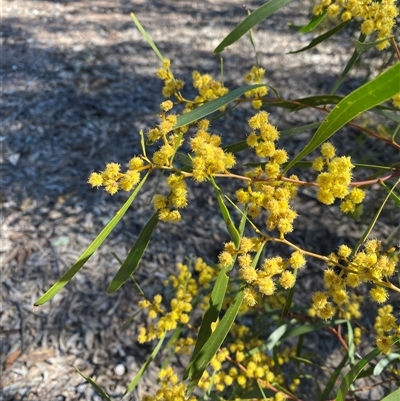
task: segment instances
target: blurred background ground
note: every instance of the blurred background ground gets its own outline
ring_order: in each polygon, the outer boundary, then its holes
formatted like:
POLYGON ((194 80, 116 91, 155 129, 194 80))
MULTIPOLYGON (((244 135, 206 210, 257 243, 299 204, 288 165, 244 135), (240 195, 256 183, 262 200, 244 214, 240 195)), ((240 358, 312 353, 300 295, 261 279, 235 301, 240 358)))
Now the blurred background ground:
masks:
MULTIPOLYGON (((112 252, 123 258, 128 252, 141 228, 153 212, 148 203, 156 181, 151 180, 106 242, 71 282, 49 303, 34 311, 32 304, 71 265, 122 205, 128 195, 122 193, 112 197, 100 190, 93 190, 86 183, 88 175, 110 161, 123 164, 140 151, 138 132, 153 127, 156 122, 162 84, 154 75, 160 62, 130 20, 129 13, 134 12, 164 55, 172 60, 175 75, 186 80, 189 92, 191 72, 195 69, 218 77, 220 56, 211 55, 213 50, 232 28, 246 16, 241 1, 204 0, 200 1, 179 0, 173 1, 105 0, 75 1, 2 1, 1 54, 2 94, 0 152, 2 227, 0 257, 2 279, 0 321, 2 382, 0 400, 96 400, 100 399, 76 372, 73 365, 92 377, 112 395, 121 395, 148 355, 151 346, 138 346, 136 340, 137 324, 121 329, 121 324, 136 312, 138 296, 130 284, 113 296, 106 295, 106 289, 118 266, 112 252)), ((298 36, 288 28, 287 21, 299 25, 307 22, 309 3, 293 2, 255 30, 255 39, 269 84, 277 88, 283 97, 294 98, 328 92, 335 78, 343 69, 352 50, 352 40, 339 37, 307 53, 296 55, 286 54, 307 45, 313 35, 298 36)), ((143 287, 155 292, 176 264, 192 254, 213 262, 227 236, 210 192, 205 185, 193 185, 189 207, 183 215, 191 223, 158 227, 137 273, 137 278, 143 287)), ((316 205, 315 194, 304 192, 296 204, 301 216, 294 239, 303 246, 326 255, 344 241, 354 244, 365 227, 337 213, 336 209, 323 210, 316 205)), ((243 76, 254 63, 254 55, 246 37, 223 53, 226 85, 231 89, 244 84, 243 76)), ((369 139, 366 148, 360 134, 349 130, 337 137, 350 154, 365 158, 378 158, 380 163, 396 161, 395 152, 369 139)), ((215 132, 223 135, 224 143, 242 140, 248 132, 246 125, 250 110, 244 106, 214 125, 215 132)), ((274 111, 270 117, 280 130, 314 122, 320 115, 274 111)), ((375 228, 373 235, 381 239, 399 239, 399 213, 390 208, 386 219, 375 228)), ((358 67, 357 77, 346 81, 345 92, 357 86, 387 55, 379 55, 358 67)), ((130 399, 135 401, 154 387, 156 370, 152 370, 130 399)), ((299 150, 312 131, 282 142, 292 155, 299 150)), ((324 353, 334 362, 338 344, 324 339, 324 353)), ((383 196, 378 187, 370 191, 370 204, 378 203, 383 196)), ((304 289, 314 288, 315 279, 303 281, 304 289)), ((248 2, 249 9, 257 8, 262 1, 248 2)), ((311 261, 309 270, 322 268, 311 261)))

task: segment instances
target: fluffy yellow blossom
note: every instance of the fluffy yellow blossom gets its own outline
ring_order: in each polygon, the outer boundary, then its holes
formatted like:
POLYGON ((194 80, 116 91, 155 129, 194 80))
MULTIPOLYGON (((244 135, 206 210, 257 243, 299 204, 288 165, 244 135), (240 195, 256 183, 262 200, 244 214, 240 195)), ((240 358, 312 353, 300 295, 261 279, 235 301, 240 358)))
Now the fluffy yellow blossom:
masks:
POLYGON ((218 257, 219 261, 219 265, 222 267, 227 267, 231 266, 234 260, 232 255, 228 252, 226 251, 224 251, 220 253, 218 257))
POLYGON ((304 267, 306 263, 306 260, 303 253, 299 251, 294 251, 296 252, 293 252, 289 260, 289 262, 293 269, 296 269, 304 267))
POLYGON ((338 16, 340 11, 340 7, 336 4, 330 4, 327 9, 328 15, 332 18, 336 17, 338 16))
POLYGON ((382 287, 377 286, 377 287, 371 289, 370 292, 371 297, 374 301, 378 303, 382 303, 386 302, 387 298, 388 298, 388 294, 386 289, 382 287))
POLYGON ((321 153, 324 158, 329 160, 335 157, 336 153, 335 147, 329 142, 325 142, 325 143, 321 145, 321 153))
POLYGON ((88 183, 94 187, 98 187, 102 185, 103 183, 103 179, 101 174, 99 173, 93 172, 90 176, 88 180, 88 183))
POLYGON ((348 258, 350 256, 351 252, 351 248, 344 244, 340 246, 337 253, 339 257, 344 258, 348 258))
POLYGON ((333 306, 330 302, 327 302, 325 306, 322 308, 317 310, 317 316, 325 320, 332 319, 336 312, 335 308, 333 306))
POLYGON ((252 238, 246 237, 242 237, 240 243, 240 251, 246 253, 252 251, 254 246, 254 242, 253 242, 252 238))
MULTIPOLYGON (((248 98, 253 98, 252 104, 253 108, 257 110, 262 107, 262 102, 261 98, 268 93, 268 88, 265 86, 261 86, 246 92, 245 95, 248 98)), ((262 67, 253 66, 250 72, 246 75, 245 79, 246 83, 251 84, 262 84, 264 80, 265 71, 262 67)))
POLYGON ((243 278, 246 282, 250 284, 256 280, 258 276, 256 271, 253 267, 249 266, 247 267, 241 268, 241 274, 243 278))
POLYGON ((251 267, 253 259, 252 258, 249 253, 247 253, 240 255, 238 258, 239 266, 243 269, 245 269, 251 267))
POLYGON ((312 298, 313 303, 313 307, 317 309, 323 309, 326 305, 328 301, 328 295, 325 293, 319 291, 315 293, 314 294, 312 298))
POLYGON ((179 91, 179 90, 183 88, 184 82, 180 80, 175 79, 170 69, 171 63, 169 59, 164 59, 162 63, 162 67, 157 70, 157 76, 164 81, 164 86, 162 92, 165 97, 170 97, 174 94, 175 96, 179 91))
POLYGON ((340 14, 342 21, 348 21, 354 18, 361 21, 360 31, 366 36, 376 33, 376 37, 377 41, 382 40, 376 47, 378 50, 382 50, 389 46, 388 38, 392 35, 392 31, 399 12, 395 2, 392 0, 374 0, 362 1, 352 0, 348 1, 334 0, 321 0, 313 7, 313 14, 319 16, 326 10, 328 14, 331 18, 335 18, 340 14))
POLYGON ((144 163, 142 159, 138 157, 134 157, 129 163, 129 169, 125 173, 121 172, 121 166, 117 163, 107 163, 104 171, 98 173, 94 172, 89 176, 88 183, 94 187, 98 187, 103 186, 106 191, 112 195, 116 194, 121 189, 126 191, 130 191, 140 182, 140 172, 136 171, 144 165, 144 163))
POLYGON ((288 271, 284 271, 281 275, 279 279, 280 284, 281 284, 284 289, 288 289, 293 287, 295 283, 296 279, 296 278, 292 272, 288 271))
POLYGON ((396 95, 392 98, 392 102, 395 107, 400 109, 400 93, 396 95))
POLYGON ((178 376, 171 367, 164 368, 166 369, 161 369, 158 375, 160 382, 160 387, 154 396, 147 395, 143 396, 142 401, 157 401, 161 400, 166 401, 197 401, 197 397, 191 396, 188 399, 186 396, 187 388, 185 384, 179 380, 178 376))
POLYGON ((139 183, 140 179, 140 173, 137 171, 129 170, 124 174, 123 174, 119 182, 120 187, 121 189, 126 191, 130 191, 139 183))
POLYGON ((197 181, 205 181, 210 176, 216 174, 227 173, 229 169, 233 167, 235 163, 235 158, 232 153, 226 152, 220 147, 221 139, 218 135, 212 135, 203 129, 199 128, 195 136, 190 140, 190 145, 194 155, 192 159, 193 173, 193 178, 197 181))
POLYGON ((166 112, 172 109, 173 107, 173 102, 170 100, 169 100, 162 102, 160 105, 160 109, 165 112, 166 112))
POLYGON ((384 354, 388 354, 391 352, 392 342, 392 336, 378 336, 376 342, 377 346, 384 354))
MULTIPOLYGON (((349 186, 352 176, 352 170, 354 166, 351 162, 350 157, 336 157, 334 147, 329 143, 324 143, 321 148, 321 153, 325 159, 322 165, 326 166, 327 171, 323 171, 319 170, 321 163, 315 163, 315 167, 320 171, 316 181, 319 187, 317 197, 319 201, 327 205, 333 204, 336 198, 343 199, 350 193, 349 186)), ((346 198, 342 205, 342 211, 349 212, 352 205, 349 206, 346 198)))
POLYGON ((320 157, 315 158, 312 164, 312 168, 319 172, 323 170, 324 166, 325 163, 323 158, 319 156, 320 157))
POLYGON ((268 277, 264 277, 262 278, 258 278, 256 282, 258 286, 259 292, 263 295, 268 295, 266 296, 272 295, 275 291, 276 287, 274 282, 272 278, 268 277))
POLYGON ((129 162, 129 168, 130 170, 134 170, 138 169, 144 165, 144 162, 142 158, 138 157, 133 157, 129 162))
POLYGON ((112 195, 116 194, 118 192, 119 188, 119 186, 117 182, 112 180, 108 180, 104 181, 104 187, 106 191, 107 192, 112 195))
POLYGON ((348 296, 347 292, 343 289, 338 289, 340 290, 333 290, 332 293, 332 298, 334 302, 338 305, 340 305, 346 302, 348 302, 348 296))
MULTIPOLYGON (((187 104, 185 111, 186 112, 190 111, 194 105, 199 106, 205 103, 218 98, 228 93, 229 89, 224 86, 223 83, 215 80, 208 74, 202 74, 197 71, 192 72, 193 85, 198 91, 199 95, 194 98, 194 104, 187 104)), ((222 111, 226 108, 224 107, 219 110, 222 111)))

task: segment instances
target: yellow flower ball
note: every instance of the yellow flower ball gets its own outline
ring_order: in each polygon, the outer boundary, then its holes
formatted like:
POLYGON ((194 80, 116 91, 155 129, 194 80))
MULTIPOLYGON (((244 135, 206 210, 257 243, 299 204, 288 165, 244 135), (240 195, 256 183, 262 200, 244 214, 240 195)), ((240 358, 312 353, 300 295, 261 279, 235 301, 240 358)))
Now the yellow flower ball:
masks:
POLYGON ((388 298, 388 294, 386 289, 378 286, 370 290, 370 292, 369 292, 372 299, 373 300, 378 303, 385 303, 388 298))
POLYGON ((279 279, 279 281, 283 288, 286 289, 292 288, 295 284, 296 280, 296 278, 292 272, 288 271, 284 271, 281 275, 279 279))

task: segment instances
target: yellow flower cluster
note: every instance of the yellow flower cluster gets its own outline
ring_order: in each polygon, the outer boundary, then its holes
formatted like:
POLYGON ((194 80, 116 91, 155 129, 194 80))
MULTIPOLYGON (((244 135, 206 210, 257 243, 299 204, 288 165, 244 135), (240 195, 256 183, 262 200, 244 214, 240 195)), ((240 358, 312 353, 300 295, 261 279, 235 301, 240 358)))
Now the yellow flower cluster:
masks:
POLYGON ((180 97, 178 93, 184 86, 184 81, 177 79, 175 79, 170 69, 171 63, 169 59, 164 59, 162 63, 162 67, 159 68, 156 73, 158 77, 164 81, 164 86, 162 92, 163 96, 170 97, 174 95, 179 98, 180 97))
MULTIPOLYGON (((276 151, 274 142, 279 139, 279 132, 274 126, 269 123, 269 114, 265 111, 260 111, 248 120, 249 127, 253 130, 247 138, 246 142, 249 147, 254 148, 257 155, 262 158, 268 157, 278 159, 276 162, 277 165, 285 163, 287 160, 287 155, 284 150, 281 155, 275 156, 276 151)), ((279 167, 276 171, 279 172, 279 167)))
MULTIPOLYGON (((167 134, 173 130, 173 128, 177 121, 177 116, 172 114, 171 114, 167 116, 163 114, 161 117, 162 121, 161 122, 157 127, 150 130, 147 134, 149 141, 153 143, 157 141, 158 139, 162 138, 166 138, 167 134)), ((162 165, 165 163, 157 163, 156 164, 162 165)), ((162 105, 167 102, 162 102, 161 107, 162 105)), ((171 153, 170 157, 173 154, 171 153)))
MULTIPOLYGON (((236 195, 238 202, 249 206, 249 215, 254 218, 258 216, 261 210, 264 209, 269 213, 266 222, 268 230, 278 229, 282 236, 293 231, 293 223, 298 214, 291 208, 289 201, 293 198, 297 188, 294 184, 286 182, 274 183, 258 182, 253 185, 248 187, 247 190, 243 189, 236 190, 236 195)), ((290 177, 295 180, 295 175, 290 177)))
POLYGON ((190 337, 185 337, 187 338, 181 338, 177 339, 174 343, 174 349, 177 354, 181 354, 182 353, 187 355, 191 354, 193 346, 195 345, 196 341, 194 338, 190 337))
MULTIPOLYGON (((245 389, 251 380, 260 380, 269 383, 284 384, 284 377, 281 370, 282 365, 289 362, 290 357, 295 356, 296 352, 295 348, 288 348, 278 355, 276 359, 260 351, 254 352, 255 348, 263 346, 263 341, 257 337, 252 338, 249 327, 241 325, 233 324, 231 331, 231 335, 235 340, 229 343, 215 355, 210 364, 213 371, 210 375, 209 371, 205 371, 199 383, 201 389, 208 390, 212 385, 219 393, 226 388, 236 384, 245 389), (229 355, 241 368, 240 370, 236 367, 223 366, 229 355), (253 352, 248 352, 253 349, 253 352)), ((300 382, 297 380, 291 384, 297 386, 300 382)), ((282 399, 277 392, 275 399, 282 399)))
POLYGON ((400 336, 400 325, 397 324, 395 316, 393 314, 393 305, 386 305, 378 309, 378 314, 374 325, 377 335, 377 341, 376 339, 377 347, 384 353, 388 355, 391 351, 394 336, 400 336))
POLYGON ((400 93, 396 95, 392 98, 392 102, 395 107, 399 109, 400 109, 400 93))
POLYGON ((343 213, 347 213, 354 212, 356 205, 362 202, 365 196, 365 192, 359 188, 348 189, 352 178, 352 170, 354 166, 351 162, 350 157, 337 157, 335 148, 331 143, 327 142, 321 146, 321 152, 322 156, 316 158, 311 167, 320 172, 316 181, 319 187, 317 197, 319 201, 327 205, 333 204, 336 198, 343 199, 342 203, 340 207, 343 213))
POLYGON ((226 152, 220 147, 221 141, 221 137, 217 135, 211 134, 207 131, 209 126, 209 120, 201 120, 198 124, 198 129, 195 135, 190 142, 190 147, 194 154, 192 159, 193 177, 195 180, 200 182, 204 181, 209 177, 215 174, 227 173, 229 169, 235 165, 235 158, 232 153, 226 152))
MULTIPOLYGON (((235 192, 238 202, 245 205, 249 204, 249 215, 254 218, 258 216, 261 210, 264 209, 268 211, 268 217, 266 222, 268 230, 272 230, 277 228, 282 235, 293 231, 293 223, 298 214, 291 207, 289 202, 295 195, 297 191, 297 186, 292 182, 278 180, 281 169, 281 165, 288 160, 288 155, 284 149, 276 149, 274 142, 279 138, 279 131, 268 122, 268 112, 262 111, 249 119, 249 125, 253 130, 247 138, 247 144, 251 147, 255 149, 256 154, 260 157, 268 157, 269 160, 262 169, 260 165, 245 175, 251 179, 251 183, 246 190, 242 188, 235 192)), ((298 180, 297 176, 293 175, 289 178, 293 180, 298 180)))
MULTIPOLYGON (((261 108, 262 104, 262 97, 268 93, 268 88, 265 86, 261 86, 251 90, 245 93, 246 98, 255 98, 252 102, 253 108, 257 110, 261 108)), ((250 72, 246 75, 245 79, 246 83, 251 84, 263 84, 265 71, 262 67, 253 66, 250 72)))
POLYGON ((333 267, 339 268, 338 272, 330 268, 324 271, 324 282, 327 292, 316 292, 313 296, 313 302, 310 312, 311 315, 320 317, 324 319, 330 319, 335 315, 336 309, 332 303, 336 304, 344 317, 348 318, 353 317, 360 318, 359 304, 362 299, 355 296, 349 297, 346 287, 355 288, 364 283, 372 283, 376 285, 368 292, 374 302, 381 303, 387 302, 388 294, 386 289, 382 284, 384 278, 390 277, 395 273, 396 263, 386 255, 380 253, 381 243, 377 240, 370 240, 365 243, 363 250, 350 257, 351 253, 351 249, 345 245, 340 246, 337 253, 333 253, 329 255, 329 265, 333 267), (328 300, 332 299, 333 303, 328 300))
POLYGON ((273 295, 276 289, 276 285, 273 277, 279 275, 278 281, 285 290, 293 287, 295 283, 295 276, 292 271, 287 270, 288 266, 294 269, 302 268, 306 263, 304 255, 298 251, 293 252, 291 256, 286 261, 279 256, 273 258, 265 259, 260 270, 256 270, 254 260, 251 254, 258 251, 261 241, 257 238, 242 237, 239 249, 236 250, 233 242, 226 243, 224 247, 224 251, 219 254, 219 264, 222 266, 230 266, 233 262, 234 256, 238 255, 237 259, 239 264, 241 276, 248 285, 244 292, 244 300, 245 304, 251 307, 257 304, 257 293, 268 296, 273 295))
MULTIPOLYGON (((168 100, 160 104, 160 106, 162 113, 158 115, 161 119, 161 121, 157 127, 151 129, 147 134, 149 141, 153 143, 162 138, 163 144, 158 151, 154 152, 153 157, 153 163, 158 166, 165 166, 169 167, 171 164, 171 159, 178 147, 182 145, 182 140, 179 140, 179 132, 171 132, 176 124, 177 122, 177 116, 173 114, 166 115, 166 112, 172 109, 173 105, 172 101, 168 100)), ((185 132, 188 127, 182 127, 179 131, 185 132)))
MULTIPOLYGON (((170 303, 170 312, 166 312, 161 305, 162 301, 162 296, 158 294, 154 297, 152 303, 148 300, 143 300, 139 302, 139 306, 146 311, 150 319, 154 320, 158 319, 157 324, 151 324, 146 328, 142 326, 139 330, 138 341, 141 343, 148 342, 156 338, 160 338, 168 331, 174 330, 179 323, 186 324, 189 322, 189 314, 192 310, 194 297, 198 296, 200 284, 204 288, 209 288, 212 280, 217 276, 218 272, 206 264, 201 258, 197 258, 193 269, 200 274, 195 280, 188 266, 180 263, 177 263, 178 275, 172 275, 163 283, 167 286, 170 285, 174 290, 175 296, 170 303)), ((188 342, 186 345, 181 344, 182 347, 187 347, 192 344, 188 342)))
POLYGON ((392 34, 392 30, 395 25, 397 16, 399 12, 395 0, 335 0, 321 0, 313 7, 313 14, 318 16, 325 12, 332 18, 341 17, 342 21, 348 21, 354 18, 359 18, 363 20, 361 24, 361 32, 365 35, 370 35, 377 31, 377 40, 383 40, 384 41, 376 46, 378 50, 382 50, 389 46, 389 40, 385 40, 389 38, 392 34))
POLYGON ((194 306, 192 305, 193 295, 197 294, 197 285, 195 281, 192 277, 187 266, 179 263, 177 266, 180 272, 178 276, 170 276, 169 280, 165 284, 171 284, 175 291, 175 296, 170 303, 170 312, 166 312, 161 308, 162 297, 158 293, 153 299, 153 303, 148 300, 143 300, 139 302, 139 308, 146 309, 149 317, 154 320, 158 319, 156 324, 150 324, 146 327, 139 327, 138 339, 139 343, 149 342, 156 338, 161 338, 167 332, 175 329, 180 324, 187 324, 189 321, 189 314, 194 306))
MULTIPOLYGON (((201 74, 197 71, 192 72, 193 85, 198 91, 199 95, 194 98, 193 102, 188 102, 185 108, 184 113, 191 111, 195 107, 200 106, 207 102, 214 100, 228 93, 229 89, 224 86, 221 82, 212 79, 212 77, 208 74, 201 74)), ((222 111, 226 108, 224 107, 219 110, 222 111)))
POLYGON ((192 396, 186 399, 186 391, 187 389, 185 384, 179 381, 179 379, 177 375, 174 371, 172 367, 168 367, 159 371, 158 377, 161 382, 161 386, 154 396, 150 396, 146 395, 142 398, 142 401, 196 401, 197 397, 192 396))
POLYGON ((177 222, 181 220, 181 214, 177 209, 183 208, 187 206, 187 189, 186 184, 184 181, 184 176, 176 174, 171 174, 166 181, 171 191, 169 195, 165 196, 160 194, 155 195, 153 199, 153 203, 155 210, 159 210, 159 219, 162 221, 166 221, 177 222))
POLYGON ((98 187, 103 186, 107 192, 113 195, 120 189, 127 191, 131 191, 140 181, 140 172, 144 164, 143 160, 139 157, 133 157, 129 163, 129 168, 124 174, 120 170, 121 166, 117 163, 107 163, 104 171, 100 172, 94 172, 89 176, 88 183, 94 187, 98 187))
POLYGON ((195 271, 198 272, 197 283, 202 287, 200 288, 206 289, 210 288, 211 283, 217 276, 219 272, 217 269, 214 269, 210 266, 205 263, 201 258, 197 258, 194 268, 195 271))

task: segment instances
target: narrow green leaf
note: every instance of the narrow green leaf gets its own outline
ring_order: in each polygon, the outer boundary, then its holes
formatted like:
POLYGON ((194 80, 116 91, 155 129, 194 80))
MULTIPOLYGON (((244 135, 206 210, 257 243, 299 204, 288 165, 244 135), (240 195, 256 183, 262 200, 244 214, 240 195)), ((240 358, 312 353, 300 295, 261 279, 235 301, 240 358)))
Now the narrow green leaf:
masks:
POLYGON ((265 19, 284 6, 290 3, 293 0, 271 0, 260 7, 253 12, 234 28, 222 41, 216 48, 213 54, 217 54, 221 52, 227 47, 234 43, 240 38, 247 32, 260 22, 265 19))
POLYGON ((244 209, 241 213, 242 214, 241 219, 240 221, 238 230, 241 238, 243 237, 244 232, 246 224, 247 218, 248 209, 248 205, 246 205, 244 209))
POLYGON ((314 324, 296 326, 287 330, 282 337, 282 339, 299 336, 299 335, 308 333, 325 327, 337 325, 344 323, 348 322, 347 321, 346 319, 339 319, 332 321, 328 321, 313 323, 314 324))
POLYGON ((372 109, 373 112, 377 114, 381 115, 389 119, 398 123, 400 123, 400 115, 386 110, 378 109, 374 108, 376 109, 372 109))
POLYGON ((347 333, 348 339, 348 353, 350 365, 352 366, 354 363, 355 346, 354 341, 354 334, 352 326, 350 321, 347 321, 346 324, 347 324, 348 334, 347 333))
MULTIPOLYGON (((258 56, 257 50, 255 45, 253 31, 251 28, 248 32, 249 38, 250 41, 254 51, 255 55, 255 65, 259 65, 258 56)), ((247 9, 248 16, 249 15, 251 14, 250 10, 247 9)))
POLYGON ((234 154, 249 148, 249 147, 247 144, 246 140, 242 140, 244 141, 239 141, 232 144, 228 145, 222 148, 227 152, 229 152, 234 154))
POLYGON ((305 157, 329 138, 347 123, 362 113, 389 99, 398 93, 399 89, 400 63, 397 63, 377 77, 354 91, 340 101, 328 115, 316 132, 311 140, 299 154, 286 166, 284 171, 286 172, 297 162, 305 157))
POLYGON ((238 293, 214 331, 197 355, 195 359, 190 362, 185 371, 184 377, 190 377, 190 382, 187 390, 187 394, 190 395, 193 391, 209 363, 219 349, 231 328, 241 306, 243 301, 243 295, 244 287, 238 293))
POLYGON ((267 397, 259 381, 257 380, 256 382, 260 391, 260 392, 262 395, 264 401, 268 401, 267 398, 267 397))
POLYGON ((134 13, 130 13, 131 18, 142 35, 148 43, 159 58, 163 62, 164 58, 161 53, 158 49, 149 35, 140 23, 134 13))
MULTIPOLYGON (((313 324, 307 325, 294 326, 289 324, 285 324, 281 326, 272 333, 267 341, 263 345, 254 348, 249 351, 251 355, 258 352, 264 352, 272 349, 278 340, 282 340, 287 338, 299 336, 328 326, 336 325, 341 324, 348 321, 344 319, 339 319, 334 321, 318 322, 313 324)), ((277 310, 272 312, 275 314, 281 314, 281 310, 277 310)))
MULTIPOLYGON (((209 339, 212 333, 211 324, 217 321, 224 299, 229 280, 227 273, 228 268, 225 267, 221 269, 212 291, 207 309, 204 315, 191 359, 189 364, 194 362, 197 358, 204 345, 209 339)), ((189 372, 187 368, 182 379, 187 379, 189 372)))
POLYGON ((159 352, 163 343, 165 338, 165 333, 161 338, 152 352, 150 356, 142 366, 139 371, 129 385, 126 390, 122 397, 122 398, 134 389, 147 369, 150 364, 155 358, 159 352))
POLYGON ((371 364, 368 368, 365 369, 358 375, 358 379, 363 378, 365 378, 373 376, 373 372, 375 367, 375 365, 371 364))
POLYGON ((309 45, 296 51, 289 52, 288 54, 293 54, 305 51, 310 49, 316 46, 320 43, 329 38, 342 29, 349 23, 349 21, 345 21, 327 32, 315 38, 311 41, 309 45))
POLYGON ((337 396, 336 401, 344 401, 351 385, 355 382, 359 374, 367 364, 371 362, 374 358, 378 356, 381 352, 378 348, 376 348, 373 350, 363 358, 346 374, 341 383, 337 396))
POLYGON ((343 97, 335 95, 317 95, 303 98, 286 100, 281 98, 273 98, 267 97, 263 99, 263 106, 284 108, 289 110, 293 112, 309 107, 331 104, 337 104, 343 97))
MULTIPOLYGON (((259 388, 255 388, 251 389, 247 387, 240 392, 240 396, 239 400, 242 401, 252 401, 260 399, 263 395, 260 391, 259 388)), ((271 397, 273 400, 273 398, 276 393, 271 390, 267 388, 264 388, 264 393, 267 397, 271 397)), ((233 400, 235 398, 231 397, 233 398, 229 398, 229 400, 233 400)), ((220 400, 223 401, 225 400, 220 400)))
POLYGON ((390 38, 386 38, 373 42, 362 42, 358 40, 355 41, 355 45, 354 46, 357 53, 361 54, 366 51, 377 46, 379 44, 389 39, 390 38))
POLYGON ((192 168, 192 162, 191 158, 187 155, 183 153, 179 152, 176 152, 174 159, 174 161, 179 163, 186 167, 191 168, 192 168))
POLYGON ((142 154, 146 157, 147 157, 146 150, 145 139, 143 131, 143 129, 142 128, 139 132, 140 138, 140 142, 142 150, 142 154))
POLYGON ((272 350, 282 338, 288 328, 288 324, 283 324, 273 331, 268 338, 264 345, 265 349, 263 350, 272 350))
POLYGON ((342 96, 332 95, 318 95, 316 96, 311 96, 304 98, 296 99, 292 101, 299 102, 297 103, 302 103, 302 105, 298 105, 294 104, 292 110, 293 111, 295 111, 303 109, 309 107, 313 107, 322 105, 333 104, 338 104, 343 98, 342 96))
POLYGON ((329 395, 333 389, 334 386, 339 376, 342 372, 344 367, 346 364, 348 358, 348 354, 345 354, 337 367, 331 375, 326 385, 324 390, 320 396, 318 401, 324 401, 328 399, 329 395))
POLYGON ((138 237, 134 245, 128 255, 126 259, 112 280, 107 290, 109 294, 116 292, 129 278, 133 274, 137 267, 149 242, 154 229, 159 221, 158 216, 158 212, 156 212, 150 219, 143 228, 138 237))
MULTIPOLYGON (((360 53, 359 53, 355 50, 354 50, 352 55, 343 71, 336 81, 330 93, 332 95, 335 93, 352 67, 356 64, 360 57, 360 53)), ((366 37, 364 34, 360 33, 359 40, 361 43, 365 41, 366 37)))
POLYGON ((218 204, 224 221, 231 238, 234 243, 236 247, 238 247, 240 242, 240 235, 234 224, 229 212, 229 211, 223 200, 222 194, 221 191, 215 183, 216 182, 212 179, 211 178, 211 182, 214 188, 214 189, 217 199, 218 204))
POLYGON ((301 363, 309 365, 321 370, 324 370, 324 367, 319 365, 318 364, 313 362, 309 359, 302 357, 292 356, 294 357, 290 357, 290 361, 291 360, 301 363))
POLYGON ((41 297, 34 303, 35 306, 39 306, 47 302, 53 298, 74 276, 93 254, 97 250, 124 215, 131 204, 138 194, 149 174, 148 172, 143 178, 135 190, 122 207, 91 244, 83 253, 68 271, 41 297))
POLYGON ((376 365, 373 371, 373 375, 376 376, 380 376, 383 370, 394 361, 399 361, 400 359, 400 354, 398 353, 391 353, 380 360, 376 365))
POLYGON ((387 396, 383 399, 380 401, 399 401, 400 399, 400 389, 399 389, 395 391, 394 392, 387 396))
POLYGON ((93 379, 89 377, 84 375, 78 368, 74 366, 75 370, 88 382, 103 399, 107 401, 112 401, 109 395, 96 383, 93 379))
POLYGON ((385 189, 386 191, 397 205, 398 206, 400 207, 400 198, 394 191, 393 185, 391 188, 384 182, 381 183, 381 184, 385 189))
POLYGON ((313 16, 310 22, 307 24, 303 26, 297 26, 293 24, 289 24, 290 27, 296 29, 301 33, 303 34, 311 32, 313 30, 326 18, 327 14, 326 12, 325 12, 318 16, 313 16))
POLYGON ((309 124, 299 127, 298 127, 280 132, 280 138, 285 138, 297 135, 298 134, 308 130, 311 129, 318 127, 321 123, 319 122, 316 122, 309 124))
POLYGON ((295 399, 296 398, 293 393, 292 393, 287 389, 278 383, 277 382, 273 382, 273 386, 277 389, 284 393, 288 395, 293 399, 295 399))
POLYGON ((390 190, 372 219, 371 220, 368 226, 361 237, 359 239, 355 247, 353 248, 352 255, 356 254, 362 243, 367 239, 371 232, 378 219, 384 208, 389 198, 392 195, 395 188, 398 184, 399 184, 400 180, 400 178, 395 185, 390 190))
POLYGON ((225 106, 234 100, 242 95, 246 92, 261 86, 266 86, 262 84, 258 84, 256 85, 249 85, 238 88, 230 92, 225 95, 206 103, 199 107, 185 114, 179 116, 177 120, 177 124, 172 128, 176 129, 178 128, 199 120, 208 115, 216 111, 222 107, 225 106))

